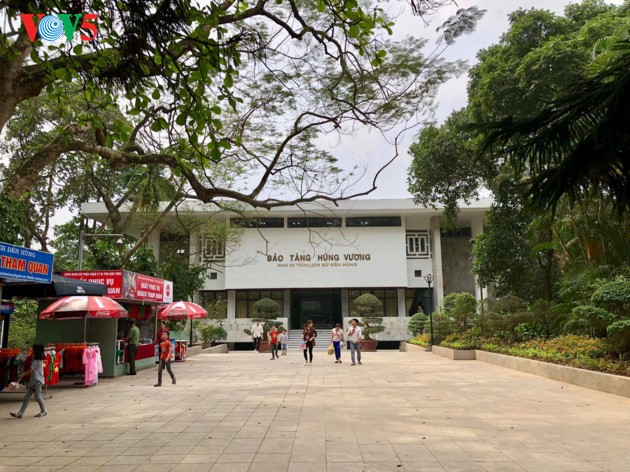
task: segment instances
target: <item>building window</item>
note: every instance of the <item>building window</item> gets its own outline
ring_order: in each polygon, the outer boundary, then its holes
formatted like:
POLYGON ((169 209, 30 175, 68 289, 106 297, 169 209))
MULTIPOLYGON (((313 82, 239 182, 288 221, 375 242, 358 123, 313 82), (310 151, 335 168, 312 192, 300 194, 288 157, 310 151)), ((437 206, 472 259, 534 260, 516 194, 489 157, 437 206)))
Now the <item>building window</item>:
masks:
POLYGON ((242 290, 236 292, 236 318, 254 318, 258 315, 254 312, 253 305, 262 298, 269 298, 277 302, 280 307, 280 313, 278 317, 283 317, 283 308, 284 298, 282 290, 242 290))
POLYGON ((231 225, 235 226, 239 226, 245 228, 284 228, 284 218, 278 217, 274 217, 272 218, 232 218, 230 221, 231 225))
POLYGON ((383 316, 392 317, 398 317, 398 308, 397 289, 351 289, 348 291, 349 307, 349 313, 353 316, 358 316, 354 302, 357 297, 366 293, 370 293, 376 296, 380 300, 383 305, 383 316))
POLYGON ((295 217, 291 218, 288 218, 287 228, 310 228, 333 227, 341 227, 341 218, 330 218, 316 217, 302 218, 295 217))
POLYGON ((225 260, 225 241, 217 237, 207 236, 201 238, 201 254, 202 262, 219 262, 225 260))
POLYGON ((447 230, 441 229, 441 238, 463 237, 470 238, 472 237, 471 228, 458 228, 452 229, 447 230))
POLYGON ((226 319, 227 317, 227 291, 199 291, 201 304, 208 312, 209 317, 216 315, 217 318, 226 319))
POLYGON ((412 316, 417 313, 423 313, 428 315, 429 311, 431 291, 427 288, 418 288, 414 289, 405 289, 406 311, 407 316, 412 316))
POLYGON ((346 227, 397 227, 401 226, 401 217, 397 216, 382 216, 380 217, 347 217, 345 221, 346 221, 346 227))
POLYGON ((211 272, 210 275, 210 280, 217 280, 218 278, 218 273, 216 272, 211 272))
POLYGON ((408 231, 406 234, 406 238, 407 258, 429 258, 430 253, 429 236, 428 231, 408 231))

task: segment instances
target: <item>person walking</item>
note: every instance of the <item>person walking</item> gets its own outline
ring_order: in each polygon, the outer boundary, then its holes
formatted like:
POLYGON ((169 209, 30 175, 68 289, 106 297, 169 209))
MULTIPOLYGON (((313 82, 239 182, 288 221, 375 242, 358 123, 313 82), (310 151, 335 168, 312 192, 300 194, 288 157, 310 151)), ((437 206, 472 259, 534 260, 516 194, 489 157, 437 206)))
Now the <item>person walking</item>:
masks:
POLYGON ((256 320, 256 323, 252 326, 251 331, 252 336, 254 344, 254 350, 258 352, 260 352, 259 350, 260 346, 260 342, 263 336, 263 331, 264 333, 263 327, 260 323, 260 320, 256 320))
POLYGON ((363 334, 362 329, 358 324, 358 320, 355 318, 351 320, 351 326, 348 330, 347 334, 350 346, 351 354, 351 365, 354 366, 355 364, 355 351, 356 353, 356 357, 359 365, 362 365, 361 358, 361 339, 363 334))
POLYGON ((176 384, 176 379, 173 373, 171 368, 172 350, 172 344, 169 339, 167 333, 162 333, 162 341, 160 344, 160 361, 158 371, 158 382, 153 387, 162 387, 162 376, 164 368, 167 370, 172 380, 172 384, 176 384))
POLYGON ((339 323, 332 329, 331 338, 331 344, 333 344, 336 359, 335 363, 342 363, 341 358, 341 345, 344 339, 344 332, 339 323))
POLYGON ((317 336, 317 332, 313 326, 313 321, 309 320, 306 324, 304 328, 302 337, 305 346, 304 351, 305 365, 312 365, 313 355, 313 349, 315 345, 315 340, 317 336))
POLYGON ((276 326, 274 324, 269 332, 269 339, 272 355, 272 356, 271 360, 274 360, 279 357, 278 353, 279 331, 278 331, 276 326))
POLYGON ((32 347, 32 360, 30 369, 23 372, 18 376, 18 383, 25 377, 30 375, 28 388, 23 398, 22 406, 18 412, 11 412, 10 415, 15 418, 22 418, 30 402, 31 397, 34 395, 37 402, 40 408, 40 412, 35 415, 36 419, 47 415, 47 411, 41 393, 41 389, 44 384, 44 357, 45 349, 42 344, 34 344, 32 347))
POLYGON ((282 351, 282 355, 287 355, 288 336, 287 331, 288 330, 284 329, 280 337, 280 347, 282 351))
POLYGON ((140 329, 136 326, 136 322, 133 318, 129 322, 130 326, 127 339, 127 349, 129 357, 128 361, 129 365, 129 371, 128 375, 136 375, 136 367, 135 362, 138 350, 139 343, 140 339, 140 329))

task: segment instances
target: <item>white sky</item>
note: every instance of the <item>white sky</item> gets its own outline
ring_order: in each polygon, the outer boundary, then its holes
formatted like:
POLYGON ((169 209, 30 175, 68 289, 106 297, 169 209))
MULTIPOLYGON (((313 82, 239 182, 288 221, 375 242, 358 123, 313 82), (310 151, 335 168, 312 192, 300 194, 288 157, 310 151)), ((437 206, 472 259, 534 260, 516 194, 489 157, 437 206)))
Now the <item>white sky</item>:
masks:
MULTIPOLYGON (((429 25, 425 26, 420 18, 412 16, 408 11, 396 19, 395 37, 400 38, 409 35, 430 38, 436 38, 435 28, 440 25, 459 8, 475 5, 487 11, 474 32, 458 39, 456 43, 447 50, 444 57, 450 60, 466 60, 470 66, 476 62, 476 55, 479 50, 497 42, 502 34, 508 29, 507 15, 518 8, 545 8, 561 15, 565 6, 578 0, 458 0, 458 7, 444 8, 432 18, 429 25)), ((330 144, 333 154, 339 158, 342 167, 349 168, 356 164, 369 169, 377 169, 393 156, 393 147, 385 141, 380 134, 363 132, 353 137, 345 137, 340 143, 331 140, 330 144)), ((418 133, 417 129, 407 133, 399 149, 400 153, 396 161, 381 174, 377 190, 370 194, 368 198, 407 198, 411 196, 407 191, 407 172, 411 159, 406 151, 418 133)), ((438 94, 436 116, 436 120, 441 122, 453 111, 466 105, 467 99, 466 87, 468 78, 466 74, 458 78, 452 79, 442 86, 438 94)), ((53 218, 54 224, 63 223, 71 217, 69 211, 61 211, 53 218)), ((371 184, 371 178, 366 177, 362 182, 355 186, 354 190, 364 189, 371 184)), ((608 0, 612 3, 620 4, 623 0, 608 0)), ((428 47, 435 43, 433 39, 428 47)))
MULTIPOLYGON (((476 54, 480 50, 498 42, 501 36, 509 27, 508 14, 520 8, 547 9, 562 15, 565 6, 572 3, 579 3, 580 0, 457 0, 459 8, 475 5, 487 11, 474 32, 459 38, 455 44, 450 47, 443 56, 450 60, 466 60, 469 66, 476 64, 476 54)), ((393 155, 392 147, 385 142, 380 135, 366 133, 354 139, 348 139, 335 149, 334 154, 344 163, 351 161, 359 162, 372 168, 376 168, 393 155)), ((406 135, 397 160, 380 175, 378 187, 368 198, 407 198, 411 196, 407 190, 407 171, 411 162, 411 158, 406 151, 417 135, 418 129, 406 135)), ((452 79, 442 86, 437 97, 436 121, 441 122, 453 111, 464 107, 467 102, 467 85, 468 77, 465 73, 462 77, 452 79)), ((434 37, 436 27, 440 25, 456 11, 457 7, 443 8, 432 20, 429 26, 425 27, 419 18, 406 14, 397 19, 395 29, 397 35, 410 35, 422 37, 434 37)), ((608 3, 621 4, 623 0, 609 0, 608 3)))

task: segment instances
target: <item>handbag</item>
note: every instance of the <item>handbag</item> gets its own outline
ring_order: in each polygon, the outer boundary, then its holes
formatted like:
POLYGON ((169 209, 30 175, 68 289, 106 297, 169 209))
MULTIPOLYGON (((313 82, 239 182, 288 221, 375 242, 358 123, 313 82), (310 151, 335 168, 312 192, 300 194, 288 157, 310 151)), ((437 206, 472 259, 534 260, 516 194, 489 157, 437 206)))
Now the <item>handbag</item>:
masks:
POLYGON ((300 346, 301 349, 305 350, 306 348, 306 343, 301 343, 300 346))
POLYGON ((328 350, 328 355, 333 355, 334 351, 334 347, 333 344, 330 344, 328 350))

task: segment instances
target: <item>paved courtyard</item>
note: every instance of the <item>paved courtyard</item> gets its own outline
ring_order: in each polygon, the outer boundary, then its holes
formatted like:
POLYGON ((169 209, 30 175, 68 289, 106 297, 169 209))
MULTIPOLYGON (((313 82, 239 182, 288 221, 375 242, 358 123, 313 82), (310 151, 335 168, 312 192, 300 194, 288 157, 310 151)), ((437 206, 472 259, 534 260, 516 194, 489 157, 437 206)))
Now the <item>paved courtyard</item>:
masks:
POLYGON ((0 396, 0 472, 28 471, 135 472, 189 471, 194 472, 315 472, 392 471, 461 472, 630 471, 630 399, 588 390, 474 361, 453 362, 427 353, 382 352, 365 355, 365 366, 335 365, 325 353, 317 353, 313 367, 304 367, 298 352, 272 362, 267 355, 252 352, 196 356, 174 367, 179 383, 154 389, 155 371, 145 371, 134 377, 106 380, 93 389, 63 388, 53 390, 54 398, 47 401, 50 414, 44 419, 31 418, 38 410, 33 404, 21 421, 7 415, 19 405, 0 396))

